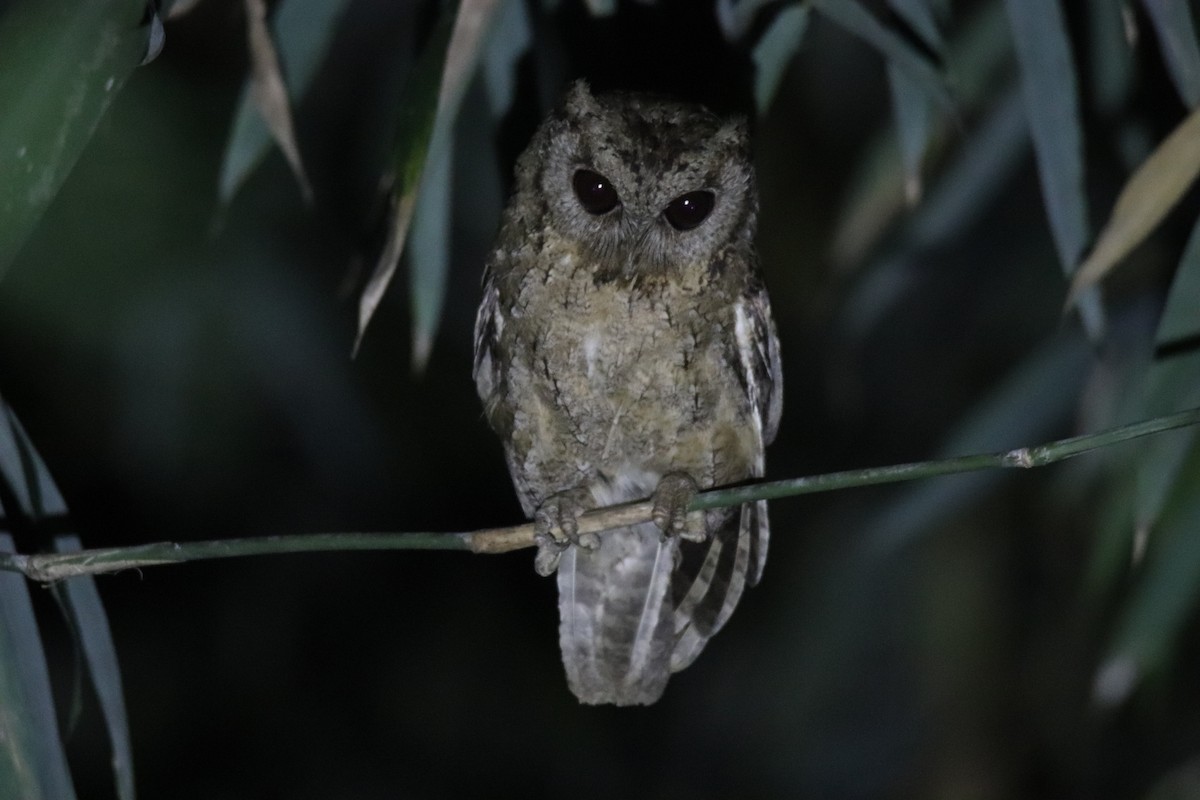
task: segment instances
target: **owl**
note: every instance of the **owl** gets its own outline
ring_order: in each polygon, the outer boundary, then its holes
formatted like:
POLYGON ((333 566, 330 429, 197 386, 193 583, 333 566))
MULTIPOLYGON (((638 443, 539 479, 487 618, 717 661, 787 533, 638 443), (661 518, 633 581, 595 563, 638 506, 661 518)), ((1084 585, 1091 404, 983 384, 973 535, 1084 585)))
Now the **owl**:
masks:
POLYGON ((703 107, 637 93, 596 93, 583 81, 573 83, 559 109, 543 122, 517 163, 515 187, 484 273, 484 291, 476 322, 474 377, 487 419, 500 438, 520 503, 535 522, 538 544, 535 566, 542 575, 557 573, 562 657, 570 689, 585 704, 649 705, 661 697, 671 673, 687 667, 729 618, 746 586, 755 584, 763 572, 769 535, 766 503, 687 513, 697 490, 763 476, 765 447, 775 437, 783 401, 779 347, 754 247, 758 199, 744 122, 723 120, 703 107), (578 535, 577 516, 592 508, 650 497, 654 520, 599 535, 578 535))

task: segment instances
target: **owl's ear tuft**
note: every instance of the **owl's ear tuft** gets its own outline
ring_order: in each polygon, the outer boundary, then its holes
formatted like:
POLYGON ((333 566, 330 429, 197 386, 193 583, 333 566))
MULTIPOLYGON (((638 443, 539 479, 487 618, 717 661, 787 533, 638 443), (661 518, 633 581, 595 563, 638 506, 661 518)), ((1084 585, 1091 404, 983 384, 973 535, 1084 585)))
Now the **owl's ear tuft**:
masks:
POLYGON ((569 88, 564 99, 564 110, 568 119, 575 120, 598 114, 600 110, 599 105, 596 101, 586 80, 581 78, 574 81, 569 88))
POLYGON ((714 137, 715 141, 744 152, 749 150, 749 134, 748 123, 745 117, 738 116, 723 122, 714 137))

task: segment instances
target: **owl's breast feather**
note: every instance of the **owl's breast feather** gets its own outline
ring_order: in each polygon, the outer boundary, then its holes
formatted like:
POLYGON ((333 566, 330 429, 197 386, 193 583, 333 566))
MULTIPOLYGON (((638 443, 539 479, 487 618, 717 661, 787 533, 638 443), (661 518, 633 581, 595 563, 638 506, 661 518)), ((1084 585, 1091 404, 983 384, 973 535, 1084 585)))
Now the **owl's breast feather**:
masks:
POLYGON ((539 437, 562 437, 575 451, 575 462, 602 472, 616 471, 638 463, 657 473, 678 469, 693 470, 698 478, 741 479, 756 447, 744 394, 724 346, 723 330, 734 322, 718 317, 718 307, 702 294, 668 282, 646 287, 619 281, 594 282, 584 269, 563 269, 548 280, 526 283, 528 306, 555 310, 551 314, 522 321, 534 326, 530 375, 537 376, 539 405, 555 420, 558 433, 543 428, 539 437))

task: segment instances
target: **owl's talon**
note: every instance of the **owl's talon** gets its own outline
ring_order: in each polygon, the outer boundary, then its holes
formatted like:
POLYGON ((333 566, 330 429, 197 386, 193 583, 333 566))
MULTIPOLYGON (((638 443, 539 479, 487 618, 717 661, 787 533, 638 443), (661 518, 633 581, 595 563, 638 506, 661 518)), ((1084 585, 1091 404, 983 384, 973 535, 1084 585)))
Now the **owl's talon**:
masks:
POLYGON ((652 519, 656 526, 662 531, 663 539, 674 536, 693 542, 703 541, 706 537, 700 513, 689 513, 687 509, 699 490, 697 483, 690 475, 682 472, 673 472, 666 475, 660 480, 652 498, 653 505, 652 519))
POLYGON ((572 543, 588 550, 595 550, 601 542, 595 533, 578 534, 578 517, 588 509, 587 503, 591 498, 590 492, 583 487, 553 494, 536 510, 534 518, 535 534, 538 550, 535 560, 535 569, 541 576, 548 576, 557 569, 562 554, 572 543))
POLYGON ((541 577, 547 577, 551 575, 557 570, 562 554, 568 545, 559 543, 550 536, 538 536, 534 538, 537 546, 537 552, 535 558, 535 570, 541 577))

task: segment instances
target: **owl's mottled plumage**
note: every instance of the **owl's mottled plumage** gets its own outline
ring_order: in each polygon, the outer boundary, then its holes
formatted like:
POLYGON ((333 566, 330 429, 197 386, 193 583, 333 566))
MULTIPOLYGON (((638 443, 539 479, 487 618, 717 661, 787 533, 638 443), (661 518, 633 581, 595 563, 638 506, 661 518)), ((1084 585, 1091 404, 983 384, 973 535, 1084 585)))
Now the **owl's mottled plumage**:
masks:
MULTIPOLYGON (((488 420, 503 441, 509 468, 524 510, 558 538, 582 509, 654 496, 674 514, 689 500, 680 487, 730 484, 764 474, 764 448, 774 437, 780 416, 782 384, 777 340, 753 245, 758 205, 744 124, 720 119, 701 107, 637 94, 592 94, 585 83, 575 83, 558 111, 542 124, 516 166, 516 187, 486 269, 476 329, 475 378, 488 420)), ((651 704, 661 696, 670 673, 688 666, 730 615, 746 585, 758 582, 769 540, 766 503, 692 514, 686 536, 667 535, 651 522, 566 546, 558 563, 562 653, 570 687, 583 703, 651 704)), ((559 555, 550 543, 550 559, 539 553, 540 568, 550 571, 559 555)), ((680 515, 667 526, 679 532, 680 515)))

